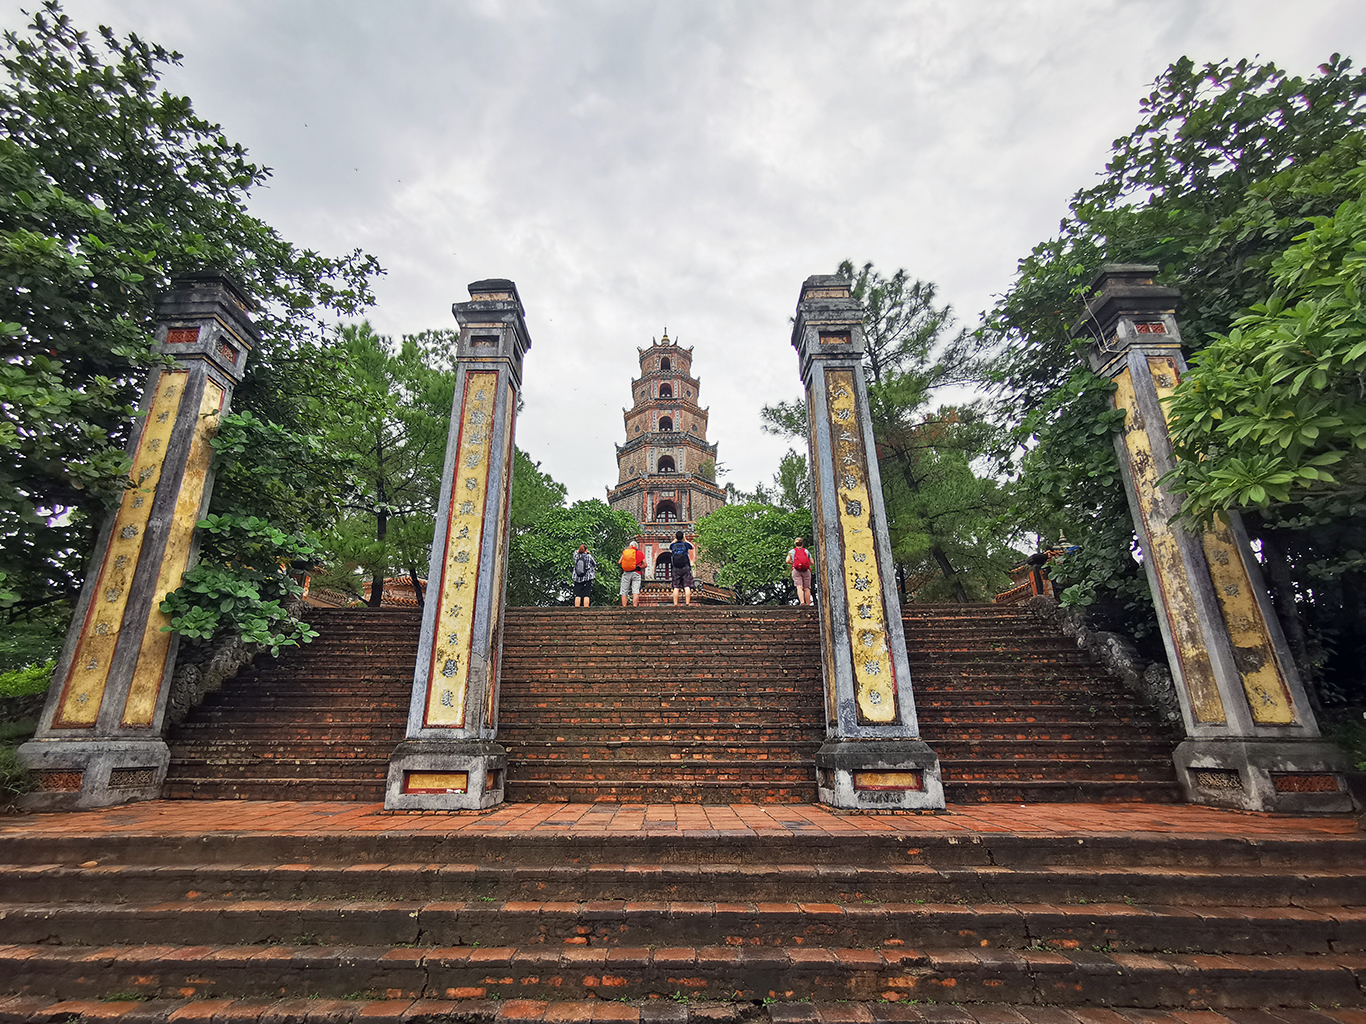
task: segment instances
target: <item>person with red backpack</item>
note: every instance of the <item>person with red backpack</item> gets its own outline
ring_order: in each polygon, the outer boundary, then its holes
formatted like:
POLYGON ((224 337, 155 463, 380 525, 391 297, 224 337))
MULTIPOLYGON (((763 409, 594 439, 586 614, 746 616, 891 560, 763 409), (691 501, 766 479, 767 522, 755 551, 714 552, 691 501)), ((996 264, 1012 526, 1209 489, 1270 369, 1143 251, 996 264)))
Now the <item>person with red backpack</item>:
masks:
POLYGON ((629 545, 622 553, 619 563, 622 570, 620 589, 621 607, 626 608, 628 594, 632 595, 632 606, 638 606, 645 562, 645 554, 639 550, 637 541, 631 541, 629 545))
POLYGON ((787 555, 786 562, 791 568, 792 580, 797 589, 800 604, 809 606, 812 602, 812 561, 810 553, 804 546, 804 539, 799 537, 794 540, 794 547, 787 555))

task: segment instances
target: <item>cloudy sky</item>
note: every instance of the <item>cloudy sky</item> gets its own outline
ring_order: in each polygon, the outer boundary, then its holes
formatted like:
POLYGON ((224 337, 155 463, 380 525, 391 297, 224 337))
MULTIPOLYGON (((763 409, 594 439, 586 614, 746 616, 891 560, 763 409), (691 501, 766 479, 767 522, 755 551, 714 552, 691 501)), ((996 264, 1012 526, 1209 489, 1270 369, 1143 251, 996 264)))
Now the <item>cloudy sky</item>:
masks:
MULTIPOLYGON (((1366 7, 1357 0, 1094 0, 1014 0, 1010 2, 530 0, 465 2, 346 0, 67 0, 65 8, 84 28, 106 23, 182 51, 184 62, 166 81, 275 173, 252 209, 296 243, 334 254, 361 246, 385 265, 370 319, 385 334, 453 326, 449 308, 477 278, 510 277, 520 287, 532 336, 517 441, 578 499, 599 496, 617 480, 613 444, 624 439, 622 416, 640 347, 664 331, 695 350, 694 366, 727 479, 746 489, 771 477, 787 442, 760 433, 759 408, 800 391, 788 325, 802 280, 849 258, 934 281, 968 326, 1011 281, 1016 261, 1055 229, 1069 196, 1102 169, 1112 140, 1132 128, 1146 84, 1182 54, 1200 61, 1259 55, 1303 75, 1336 50, 1366 61, 1366 7)), ((15 28, 33 3, 6 1, 0 23, 15 28)))

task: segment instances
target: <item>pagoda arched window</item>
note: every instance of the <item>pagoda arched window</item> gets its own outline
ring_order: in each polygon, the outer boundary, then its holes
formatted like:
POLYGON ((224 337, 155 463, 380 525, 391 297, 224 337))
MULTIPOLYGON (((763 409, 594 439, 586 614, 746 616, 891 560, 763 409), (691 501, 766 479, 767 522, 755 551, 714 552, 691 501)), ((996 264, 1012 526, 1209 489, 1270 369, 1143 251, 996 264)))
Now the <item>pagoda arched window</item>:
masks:
POLYGON ((675 461, 671 456, 661 456, 658 461, 658 465, 657 472, 662 473, 673 473, 677 471, 675 461))
POLYGON ((674 522, 678 520, 678 509, 676 504, 670 500, 665 500, 658 503, 655 508, 655 521, 660 522, 674 522))
POLYGON ((672 564, 671 555, 667 552, 658 556, 655 565, 654 577, 656 581, 669 582, 672 577, 672 564))
POLYGON ((659 427, 660 431, 672 431, 674 428, 672 418, 665 416, 660 418, 659 427))
POLYGON ((659 393, 659 397, 664 398, 672 398, 673 396, 671 385, 667 383, 660 384, 659 393))
POLYGON ((660 370, 664 372, 670 371, 671 367, 670 359, 667 357, 662 357, 660 364, 660 370))

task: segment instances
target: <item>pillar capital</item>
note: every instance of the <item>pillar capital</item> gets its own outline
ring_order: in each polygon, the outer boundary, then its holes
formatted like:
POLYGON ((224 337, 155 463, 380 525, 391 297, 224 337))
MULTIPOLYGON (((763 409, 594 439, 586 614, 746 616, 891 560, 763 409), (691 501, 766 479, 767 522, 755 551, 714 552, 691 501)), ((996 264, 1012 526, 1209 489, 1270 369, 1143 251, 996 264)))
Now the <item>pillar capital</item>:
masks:
POLYGON ((860 363, 863 357, 865 340, 862 324, 863 309, 861 303, 852 296, 850 280, 838 275, 812 275, 803 283, 799 297, 791 341, 799 356, 799 371, 804 384, 808 384, 813 360, 831 363, 860 363))
POLYGON ((460 328, 457 350, 457 360, 487 363, 503 361, 509 366, 516 385, 520 386, 523 357, 532 344, 525 322, 525 312, 515 285, 512 281, 504 279, 487 279, 468 284, 470 301, 453 303, 452 312, 460 328))
POLYGON ((1092 281, 1085 300, 1083 317, 1070 329, 1073 339, 1087 343, 1087 358, 1093 372, 1112 377, 1122 372, 1127 352, 1135 348, 1152 355, 1167 354, 1180 350, 1182 344, 1176 314, 1180 301, 1180 290, 1155 283, 1156 266, 1137 264, 1105 264, 1092 281))
POLYGON ((180 361, 204 360, 220 375, 233 383, 241 382, 249 353, 260 345, 260 334, 250 318, 256 307, 240 284, 225 272, 212 269, 173 276, 170 287, 158 297, 156 308, 157 328, 155 338, 155 349, 180 361))

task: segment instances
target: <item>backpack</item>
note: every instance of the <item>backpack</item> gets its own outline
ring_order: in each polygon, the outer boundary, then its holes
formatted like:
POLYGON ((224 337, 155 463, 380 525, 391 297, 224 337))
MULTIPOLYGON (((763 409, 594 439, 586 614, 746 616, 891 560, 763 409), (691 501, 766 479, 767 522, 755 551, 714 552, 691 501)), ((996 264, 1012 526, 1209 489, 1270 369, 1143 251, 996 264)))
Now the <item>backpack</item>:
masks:
POLYGON ((574 572, 576 577, 583 579, 587 577, 589 571, 590 557, 589 553, 576 553, 574 557, 574 572))
POLYGON ((811 560, 809 552, 806 548, 799 547, 794 550, 793 565, 793 569, 804 571, 811 569, 811 560))
POLYGON ((620 567, 625 571, 635 571, 637 567, 637 562, 638 550, 633 548, 627 548, 623 552, 619 561, 620 567))
POLYGON ((670 545, 672 567, 676 569, 686 568, 690 566, 690 560, 688 552, 690 546, 687 542, 677 541, 670 545))

